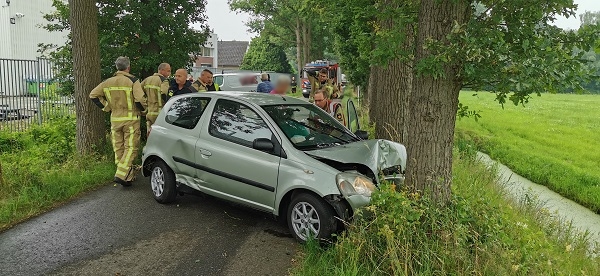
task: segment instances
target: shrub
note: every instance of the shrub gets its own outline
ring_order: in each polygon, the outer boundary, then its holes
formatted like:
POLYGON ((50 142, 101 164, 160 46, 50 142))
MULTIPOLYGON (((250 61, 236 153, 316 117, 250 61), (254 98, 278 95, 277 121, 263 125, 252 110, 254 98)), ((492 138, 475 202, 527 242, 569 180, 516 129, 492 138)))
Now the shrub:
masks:
POLYGON ((453 198, 447 207, 437 208, 429 199, 405 192, 397 192, 393 185, 383 184, 372 196, 371 205, 358 212, 355 220, 330 248, 324 249, 310 243, 302 262, 293 272, 297 275, 462 275, 466 274, 485 275, 543 275, 566 274, 600 275, 600 259, 587 256, 590 249, 584 237, 574 233, 537 211, 534 200, 524 203, 511 202, 503 197, 502 188, 496 184, 495 174, 487 170, 470 156, 457 153, 461 158, 455 158, 453 198))

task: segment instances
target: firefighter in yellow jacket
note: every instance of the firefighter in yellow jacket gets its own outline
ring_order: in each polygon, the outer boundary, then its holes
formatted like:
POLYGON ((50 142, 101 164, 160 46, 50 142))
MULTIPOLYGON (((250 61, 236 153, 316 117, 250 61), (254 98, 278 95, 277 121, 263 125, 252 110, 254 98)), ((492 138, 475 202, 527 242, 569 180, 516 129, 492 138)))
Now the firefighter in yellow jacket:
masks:
POLYGON ((315 92, 323 89, 326 94, 325 97, 328 99, 336 99, 340 97, 340 92, 338 86, 335 85, 332 79, 329 79, 329 71, 325 68, 321 68, 318 72, 313 70, 303 70, 307 73, 311 86, 311 91, 309 95, 309 102, 314 102, 314 96, 315 92))
POLYGON ((133 160, 137 157, 140 138, 140 115, 144 114, 147 106, 146 99, 139 80, 129 73, 130 69, 130 62, 128 57, 118 57, 115 63, 117 70, 113 77, 106 80, 93 89, 89 96, 93 102, 105 112, 111 112, 111 135, 117 169, 114 180, 115 182, 124 186, 131 186, 135 176, 132 167, 133 160))
POLYGON ((207 69, 204 69, 201 73, 200 77, 194 82, 192 84, 193 87, 199 92, 217 91, 221 91, 218 84, 214 83, 213 80, 213 72, 207 69))
POLYGON ((171 66, 167 63, 161 63, 158 67, 158 72, 145 79, 140 83, 147 99, 148 105, 146 120, 147 131, 149 132, 165 102, 167 101, 167 93, 169 86, 169 82, 167 78, 171 75, 171 66))

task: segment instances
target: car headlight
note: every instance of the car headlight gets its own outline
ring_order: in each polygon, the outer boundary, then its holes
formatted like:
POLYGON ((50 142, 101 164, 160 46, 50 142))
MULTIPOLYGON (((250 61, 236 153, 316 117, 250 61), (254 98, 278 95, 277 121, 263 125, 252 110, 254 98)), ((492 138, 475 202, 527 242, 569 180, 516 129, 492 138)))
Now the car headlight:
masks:
POLYGON ((339 189, 343 196, 361 195, 365 196, 370 197, 372 192, 374 191, 376 187, 370 179, 361 175, 353 173, 340 173, 336 175, 336 181, 339 189))

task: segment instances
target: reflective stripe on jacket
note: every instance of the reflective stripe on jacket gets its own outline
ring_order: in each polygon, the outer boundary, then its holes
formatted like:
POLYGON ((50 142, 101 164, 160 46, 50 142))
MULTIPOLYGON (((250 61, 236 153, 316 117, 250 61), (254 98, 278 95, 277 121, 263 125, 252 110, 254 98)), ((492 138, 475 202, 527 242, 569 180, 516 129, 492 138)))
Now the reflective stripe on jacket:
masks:
POLYGON ((160 74, 156 73, 155 74, 145 79, 141 84, 143 90, 146 96, 148 103, 148 115, 158 115, 163 105, 164 105, 162 97, 163 94, 166 95, 168 88, 169 84, 166 78, 160 74))
POLYGON ((114 76, 104 81, 94 88, 90 94, 90 99, 98 98, 105 106, 104 111, 111 111, 111 121, 116 122, 122 121, 139 120, 140 110, 136 106, 136 102, 141 104, 145 109, 147 106, 147 102, 139 80, 129 73, 121 71, 117 71, 114 76))

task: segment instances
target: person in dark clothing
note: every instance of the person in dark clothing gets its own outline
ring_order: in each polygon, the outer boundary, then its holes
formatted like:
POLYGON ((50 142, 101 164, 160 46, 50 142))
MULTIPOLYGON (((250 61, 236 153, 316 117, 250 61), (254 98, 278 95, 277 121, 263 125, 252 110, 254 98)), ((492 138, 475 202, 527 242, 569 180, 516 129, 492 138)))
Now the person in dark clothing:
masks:
POLYGON ((178 69, 175 74, 175 78, 170 81, 169 89, 167 95, 169 99, 174 96, 185 94, 189 93, 198 92, 192 85, 192 81, 187 80, 188 74, 186 69, 178 69))
POLYGON ((291 87, 292 93, 296 93, 297 87, 297 82, 295 76, 292 76, 291 81, 291 87))

